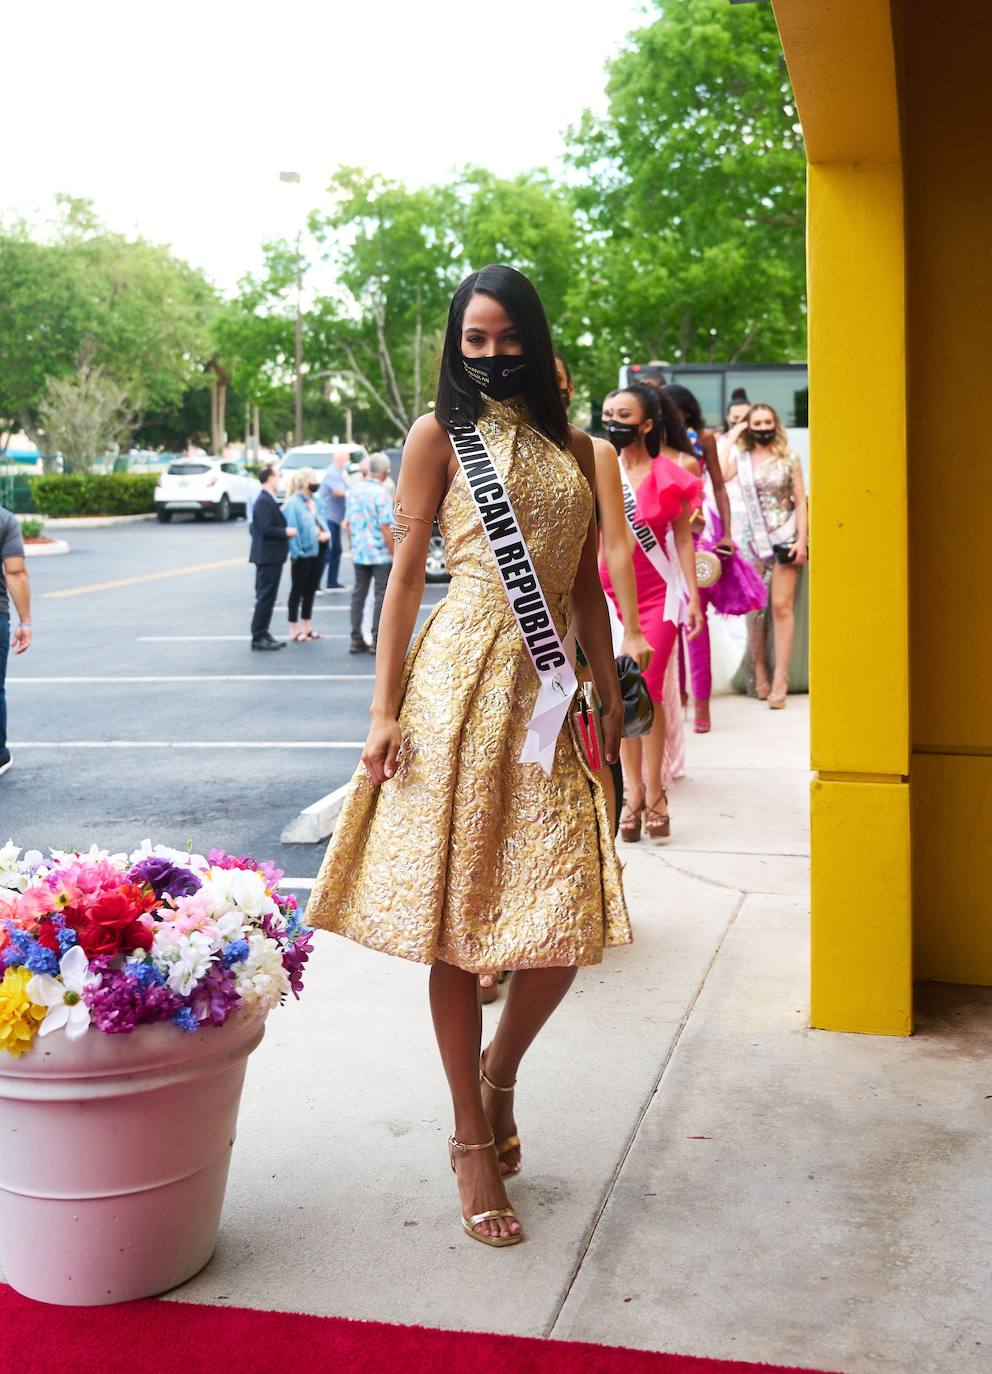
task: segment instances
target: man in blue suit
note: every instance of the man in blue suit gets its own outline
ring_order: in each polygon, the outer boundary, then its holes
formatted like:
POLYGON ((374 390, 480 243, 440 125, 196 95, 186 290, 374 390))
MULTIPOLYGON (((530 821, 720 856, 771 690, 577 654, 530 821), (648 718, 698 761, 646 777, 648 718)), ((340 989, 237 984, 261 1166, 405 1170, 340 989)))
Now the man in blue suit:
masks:
POLYGON ((278 591, 283 565, 288 558, 289 542, 298 532, 288 525, 275 498, 278 478, 277 468, 268 464, 259 471, 260 490, 252 508, 250 529, 251 537, 250 561, 256 566, 256 602, 251 628, 251 646, 253 650, 270 651, 285 648, 285 641, 276 640, 270 633, 269 626, 278 591))

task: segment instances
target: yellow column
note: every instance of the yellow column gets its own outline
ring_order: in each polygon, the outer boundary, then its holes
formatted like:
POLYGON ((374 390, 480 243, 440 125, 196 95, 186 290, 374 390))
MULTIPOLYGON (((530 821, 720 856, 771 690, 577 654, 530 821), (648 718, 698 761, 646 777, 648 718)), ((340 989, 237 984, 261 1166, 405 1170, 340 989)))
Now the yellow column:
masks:
POLYGON ((811 793, 812 867, 812 1024, 819 1028, 907 1035, 913 1025, 910 855, 907 533, 906 502, 904 228, 898 113, 889 5, 881 0, 776 0, 775 9, 807 143, 811 431, 811 658, 812 762, 817 774, 811 793))

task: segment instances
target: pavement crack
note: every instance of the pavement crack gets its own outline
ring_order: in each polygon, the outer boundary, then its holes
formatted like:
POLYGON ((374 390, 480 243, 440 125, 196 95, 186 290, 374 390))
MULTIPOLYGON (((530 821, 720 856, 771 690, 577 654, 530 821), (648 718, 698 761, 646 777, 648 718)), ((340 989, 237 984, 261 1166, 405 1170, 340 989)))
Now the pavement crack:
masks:
POLYGON ((707 980, 719 956, 728 935, 738 917, 749 894, 741 892, 685 1011, 633 1125, 603 1196, 581 1240, 578 1252, 559 1299, 543 1332, 544 1338, 551 1338, 597 1232, 600 1223, 622 1174, 629 1154, 638 1136, 645 1118, 660 1090, 672 1060, 707 980))

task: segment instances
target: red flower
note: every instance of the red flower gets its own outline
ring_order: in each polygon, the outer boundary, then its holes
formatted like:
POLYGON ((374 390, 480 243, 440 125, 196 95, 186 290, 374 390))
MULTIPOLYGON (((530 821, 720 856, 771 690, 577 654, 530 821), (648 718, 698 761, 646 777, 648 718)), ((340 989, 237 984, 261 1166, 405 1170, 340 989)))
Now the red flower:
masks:
POLYGON ((153 908, 157 900, 153 892, 147 892, 137 885, 126 883, 115 889, 98 892, 82 911, 78 912, 72 921, 80 944, 89 959, 132 952, 137 949, 150 950, 153 940, 153 932, 138 918, 145 912, 153 908))

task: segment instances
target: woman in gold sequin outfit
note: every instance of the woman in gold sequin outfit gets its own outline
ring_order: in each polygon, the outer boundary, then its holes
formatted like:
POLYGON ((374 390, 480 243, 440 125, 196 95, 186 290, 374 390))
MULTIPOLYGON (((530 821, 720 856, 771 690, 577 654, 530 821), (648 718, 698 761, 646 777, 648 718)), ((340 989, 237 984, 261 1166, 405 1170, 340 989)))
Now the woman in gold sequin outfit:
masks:
POLYGON ((578 966, 599 963, 606 945, 624 945, 632 939, 603 792, 586 769, 566 725, 557 739, 551 772, 519 760, 539 685, 465 478, 451 446, 448 426, 477 422, 519 525, 559 634, 572 622, 602 697, 605 747, 610 760, 617 756, 622 716, 607 610, 597 573, 594 510, 595 464, 589 436, 569 427, 562 407, 545 313, 531 283, 511 268, 496 266, 466 278, 451 301, 435 412, 417 420, 407 438, 397 496, 396 553, 380 623, 371 727, 362 760, 308 905, 308 921, 378 950, 430 964, 430 999, 436 1035, 455 1110, 450 1150, 467 1234, 491 1246, 517 1243, 524 1233, 507 1201, 504 1178, 519 1171, 521 1155, 511 1092, 522 1057, 573 981, 578 966), (444 537, 450 588, 407 652, 422 596, 426 553, 435 511, 444 537), (482 1022, 477 974, 514 969, 499 1028, 480 1061, 482 1022))
POLYGON ((768 537, 781 555, 764 561, 755 548, 753 531, 749 531, 751 559, 757 571, 763 575, 769 588, 768 610, 748 613, 748 676, 754 679, 754 694, 774 709, 782 709, 786 704, 790 663, 795 632, 795 600, 801 570, 808 557, 806 496, 800 459, 788 446, 787 432, 773 407, 760 403, 750 407, 745 417, 728 432, 724 474, 728 482, 738 475, 735 444, 750 451, 755 488, 768 537), (774 677, 769 681, 767 657, 767 617, 771 615, 774 658, 774 677))

